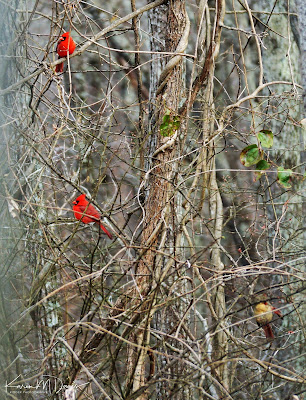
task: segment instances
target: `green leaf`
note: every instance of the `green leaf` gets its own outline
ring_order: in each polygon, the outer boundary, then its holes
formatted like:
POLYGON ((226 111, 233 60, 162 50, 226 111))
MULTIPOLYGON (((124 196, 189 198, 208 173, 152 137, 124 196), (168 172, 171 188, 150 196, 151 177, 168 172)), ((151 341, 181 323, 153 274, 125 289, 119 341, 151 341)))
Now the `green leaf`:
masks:
POLYGON ((180 125, 180 117, 178 116, 173 116, 171 115, 169 109, 164 116, 162 124, 160 126, 160 134, 165 137, 172 136, 175 132, 175 131, 179 129, 180 125))
POLYGON ((257 163, 256 168, 256 170, 265 170, 269 168, 270 168, 270 164, 266 161, 265 160, 261 160, 257 163))
POLYGON ((256 144, 252 144, 244 148, 240 154, 240 159, 241 163, 247 167, 249 167, 256 164, 260 161, 262 157, 260 152, 256 144))
POLYGON ((170 111, 169 111, 164 115, 162 124, 160 126, 160 132, 162 136, 168 136, 169 125, 170 119, 170 111))
POLYGON ((255 181, 259 180, 262 175, 262 172, 270 168, 270 164, 266 161, 265 160, 261 160, 257 163, 256 168, 256 170, 259 172, 255 172, 255 181))
POLYGON ((273 144, 273 134, 271 131, 267 130, 262 130, 256 135, 262 146, 267 148, 271 148, 273 144))
POLYGON ((290 188, 291 186, 289 182, 290 182, 290 178, 293 172, 291 169, 285 169, 282 167, 278 167, 277 181, 279 185, 280 185, 286 189, 290 188))

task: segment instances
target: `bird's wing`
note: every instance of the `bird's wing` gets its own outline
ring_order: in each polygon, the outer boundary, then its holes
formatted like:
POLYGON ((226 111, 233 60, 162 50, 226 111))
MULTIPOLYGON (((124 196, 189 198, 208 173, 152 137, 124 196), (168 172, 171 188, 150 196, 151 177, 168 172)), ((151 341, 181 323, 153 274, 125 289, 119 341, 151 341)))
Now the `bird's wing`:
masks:
POLYGON ((87 209, 86 214, 87 214, 98 220, 100 220, 101 216, 98 210, 91 204, 90 203, 87 209))
MULTIPOLYGON (((87 205, 78 204, 78 211, 82 212, 82 214, 85 210, 87 206, 87 205)), ((88 211, 88 208, 87 209, 88 211)), ((87 211, 86 212, 87 214, 87 211)))

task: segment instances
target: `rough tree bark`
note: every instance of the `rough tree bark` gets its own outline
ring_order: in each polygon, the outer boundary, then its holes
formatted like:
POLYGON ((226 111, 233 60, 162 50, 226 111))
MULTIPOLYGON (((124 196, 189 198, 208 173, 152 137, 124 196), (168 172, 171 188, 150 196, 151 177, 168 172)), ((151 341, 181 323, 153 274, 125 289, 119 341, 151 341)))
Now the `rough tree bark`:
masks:
MULTIPOLYGON (((146 309, 147 316, 139 326, 139 331, 135 333, 135 339, 144 346, 149 345, 150 331, 150 320, 154 318, 154 326, 165 334, 173 332, 179 321, 180 310, 176 315, 171 306, 166 306, 160 314, 154 308, 156 299, 166 276, 174 273, 177 267, 178 245, 177 229, 179 222, 175 216, 175 211, 178 207, 175 189, 177 174, 175 159, 179 142, 177 129, 162 137, 160 126, 163 121, 164 116, 168 114, 173 118, 177 118, 178 110, 183 93, 183 81, 182 74, 183 68, 181 56, 168 57, 166 65, 158 60, 152 63, 150 82, 152 82, 151 99, 155 106, 152 110, 150 129, 151 134, 147 157, 153 161, 148 164, 148 169, 146 174, 147 196, 143 207, 144 215, 144 226, 142 236, 142 247, 145 251, 139 263, 137 270, 139 276, 137 283, 141 296, 139 300, 146 309), (162 71, 158 79, 158 73, 161 68, 162 71)), ((151 25, 150 30, 154 35, 152 51, 158 50, 160 46, 155 47, 155 43, 165 43, 164 51, 182 53, 187 47, 190 23, 185 8, 185 1, 169 1, 168 5, 152 12, 150 19, 151 25), (164 16, 167 15, 167 29, 165 33, 164 16), (157 31, 153 28, 159 27, 157 31)), ((164 365, 164 356, 158 356, 157 367, 163 369, 168 379, 159 384, 157 390, 157 398, 169 398, 177 383, 170 383, 183 367, 179 362, 171 368, 164 365)), ((148 358, 147 349, 134 352, 134 357, 130 359, 131 366, 136 364, 133 387, 133 391, 138 390, 145 382, 145 369, 148 358)), ((182 391, 178 391, 177 398, 186 398, 182 391)), ((158 347, 169 356, 172 353, 165 348, 158 347)), ((147 399, 149 394, 143 394, 141 399, 147 399)))

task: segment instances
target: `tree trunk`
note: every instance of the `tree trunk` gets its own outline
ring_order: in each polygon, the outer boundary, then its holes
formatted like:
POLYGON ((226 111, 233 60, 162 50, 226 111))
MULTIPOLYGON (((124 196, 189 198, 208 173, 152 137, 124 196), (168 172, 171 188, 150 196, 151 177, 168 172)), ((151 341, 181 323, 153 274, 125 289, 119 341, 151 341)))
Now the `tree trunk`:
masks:
MULTIPOLYGON (((157 357, 157 373, 161 372, 167 376, 167 380, 158 384, 157 393, 157 398, 171 398, 176 392, 176 399, 188 398, 174 377, 181 375, 184 367, 178 361, 175 366, 167 367, 167 361, 172 352, 160 344, 163 342, 163 336, 175 332, 180 320, 183 310, 166 304, 162 311, 156 311, 155 307, 160 291, 166 294, 173 283, 181 266, 177 261, 179 256, 183 257, 182 251, 177 249, 180 245, 180 234, 178 230, 179 222, 175 214, 178 209, 178 198, 175 188, 177 180, 177 164, 175 160, 178 154, 179 137, 177 126, 175 129, 167 128, 162 133, 161 126, 168 114, 170 120, 178 119, 178 110, 183 93, 183 81, 182 74, 183 68, 181 56, 167 57, 168 63, 164 66, 164 61, 155 60, 152 64, 150 81, 152 82, 151 99, 155 107, 151 109, 151 136, 148 150, 147 159, 152 160, 148 165, 146 176, 147 194, 144 207, 144 226, 142 236, 142 248, 146 249, 139 263, 137 272, 139 276, 137 283, 147 309, 149 303, 151 311, 148 318, 143 321, 137 334, 138 342, 144 345, 149 344, 150 334, 150 328, 149 323, 152 318, 155 329, 162 332, 161 343, 157 343, 154 347, 163 351, 166 355, 157 357), (167 289, 161 289, 163 284, 167 289), (161 75, 157 74, 162 69, 161 75)), ((154 33, 154 38, 151 42, 151 51, 160 51, 160 45, 155 43, 165 43, 164 51, 183 53, 187 45, 189 32, 189 20, 185 8, 185 1, 169 1, 166 13, 164 5, 150 14, 150 31, 154 33), (165 24, 165 15, 167 15, 167 30, 165 24)), ((148 359, 147 349, 136 352, 132 365, 137 361, 136 371, 138 375, 134 379, 133 392, 144 384, 146 363, 148 359)), ((176 287, 177 293, 183 293, 184 285, 176 287)), ((170 340, 172 346, 179 347, 177 340, 170 340)), ((141 398, 148 399, 148 393, 141 398)), ((181 131, 185 125, 181 123, 181 131)), ((179 337, 183 334, 180 330, 179 337)))

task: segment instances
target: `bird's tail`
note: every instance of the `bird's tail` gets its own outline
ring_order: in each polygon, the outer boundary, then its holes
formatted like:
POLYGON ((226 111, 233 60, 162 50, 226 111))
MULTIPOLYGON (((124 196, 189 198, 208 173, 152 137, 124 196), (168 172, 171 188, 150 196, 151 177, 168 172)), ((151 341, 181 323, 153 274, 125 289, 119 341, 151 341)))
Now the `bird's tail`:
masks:
POLYGON ((103 232, 112 240, 113 237, 109 231, 102 225, 103 224, 99 222, 99 224, 103 232))
POLYGON ((267 325, 263 325, 262 327, 264 331, 266 338, 274 339, 274 336, 271 325, 269 324, 265 324, 267 325))
POLYGON ((56 71, 56 73, 62 73, 64 69, 64 63, 62 62, 63 63, 57 64, 55 69, 56 71))

